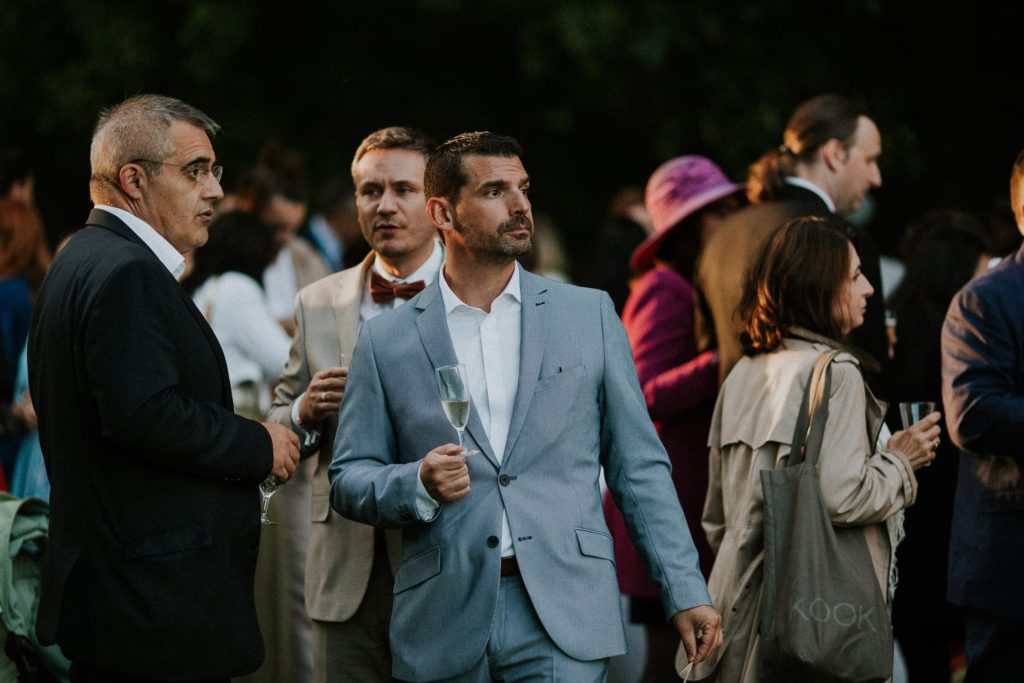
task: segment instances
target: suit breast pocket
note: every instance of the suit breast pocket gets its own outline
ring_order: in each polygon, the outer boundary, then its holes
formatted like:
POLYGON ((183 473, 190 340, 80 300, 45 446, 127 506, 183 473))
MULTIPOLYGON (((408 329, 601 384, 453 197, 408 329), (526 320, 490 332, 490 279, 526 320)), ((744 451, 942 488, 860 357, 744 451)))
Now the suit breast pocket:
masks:
POLYGON ((583 363, 575 366, 564 369, 560 367, 554 372, 540 378, 537 383, 535 390, 535 394, 546 392, 566 386, 571 386, 577 384, 582 377, 586 374, 586 367, 583 363))

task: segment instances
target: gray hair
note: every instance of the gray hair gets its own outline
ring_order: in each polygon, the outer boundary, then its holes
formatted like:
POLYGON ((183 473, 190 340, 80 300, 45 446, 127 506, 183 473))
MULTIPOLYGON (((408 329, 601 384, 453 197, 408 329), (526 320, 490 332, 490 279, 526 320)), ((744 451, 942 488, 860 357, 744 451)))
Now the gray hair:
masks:
MULTIPOLYGON (((90 152, 91 175, 90 182, 90 195, 95 204, 109 201, 111 189, 118 187, 118 175, 122 167, 133 160, 144 159, 160 161, 175 153, 167 132, 174 122, 181 121, 203 129, 212 141, 220 130, 220 126, 201 111, 175 98, 152 94, 142 94, 134 97, 101 112, 93 135, 90 152)), ((141 163, 150 176, 158 175, 161 168, 160 164, 141 163)))

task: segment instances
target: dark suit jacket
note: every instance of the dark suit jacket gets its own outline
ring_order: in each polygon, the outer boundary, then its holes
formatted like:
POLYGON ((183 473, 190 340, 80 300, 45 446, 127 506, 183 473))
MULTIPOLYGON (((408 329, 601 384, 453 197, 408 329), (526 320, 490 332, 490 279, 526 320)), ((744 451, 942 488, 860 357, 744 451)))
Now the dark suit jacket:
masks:
POLYGON ((254 610, 253 581, 259 536, 257 483, 270 472, 272 456, 271 440, 261 425, 234 415, 224 355, 202 315, 160 261, 120 220, 106 212, 93 209, 86 226, 54 260, 40 293, 32 322, 29 346, 30 384, 38 415, 42 448, 52 486, 50 532, 36 629, 42 643, 59 643, 69 658, 127 674, 165 679, 225 677, 254 671, 264 658, 254 610))
POLYGON ((949 599, 957 605, 1024 622, 1024 582, 1020 579, 1024 562, 1024 481, 999 492, 978 474, 993 465, 1024 467, 1024 272, 1024 247, 1014 255, 1006 258, 997 268, 963 287, 950 306, 942 331, 943 400, 950 437, 962 449, 950 541, 949 599))
MULTIPOLYGON (((745 278, 770 234, 777 228, 792 219, 804 216, 836 217, 818 195, 806 189, 787 184, 778 199, 746 207, 728 217, 704 247, 698 267, 697 284, 713 325, 720 355, 720 384, 743 354, 739 338, 743 328, 739 312, 745 278)), ((862 263, 862 271, 877 291, 868 301, 864 324, 851 335, 850 342, 881 362, 888 359, 878 251, 873 239, 866 231, 853 227, 855 245, 862 263)))

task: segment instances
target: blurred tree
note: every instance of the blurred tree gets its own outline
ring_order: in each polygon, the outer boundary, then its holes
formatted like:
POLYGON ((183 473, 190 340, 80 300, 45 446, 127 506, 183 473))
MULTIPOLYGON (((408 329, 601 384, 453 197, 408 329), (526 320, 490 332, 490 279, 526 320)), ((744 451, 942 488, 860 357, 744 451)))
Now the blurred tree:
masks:
POLYGON ((1014 65, 1002 55, 1016 41, 1017 9, 984 7, 966 0, 924 1, 836 0, 830 3, 673 0, 518 0, 389 0, 379 3, 250 3, 227 0, 168 0, 131 4, 106 0, 22 0, 0 4, 0 124, 8 136, 36 149, 39 203, 54 236, 80 223, 87 207, 88 142, 97 111, 130 95, 151 90, 175 95, 206 110, 225 127, 217 146, 230 185, 270 136, 306 153, 314 179, 346 169, 355 146, 369 130, 392 124, 418 125, 441 139, 467 129, 491 129, 518 136, 526 147, 526 165, 535 178, 534 201, 565 230, 569 258, 598 222, 611 193, 624 184, 641 184, 661 161, 684 152, 711 155, 737 180, 762 150, 779 144, 787 116, 799 101, 820 92, 837 91, 865 100, 883 130, 883 186, 874 230, 889 247, 908 219, 940 204, 981 209, 1005 191, 1006 170, 1024 140, 1020 128, 1021 94, 1013 86, 1014 65))

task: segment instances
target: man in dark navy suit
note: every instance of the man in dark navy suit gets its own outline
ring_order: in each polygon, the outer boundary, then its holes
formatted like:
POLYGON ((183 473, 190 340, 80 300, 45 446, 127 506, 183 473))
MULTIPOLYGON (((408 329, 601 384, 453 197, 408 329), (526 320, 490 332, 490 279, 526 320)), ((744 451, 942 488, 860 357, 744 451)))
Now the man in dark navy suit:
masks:
POLYGON ((253 582, 259 538, 258 483, 270 474, 287 481, 298 461, 297 437, 284 426, 251 421, 234 415, 224 355, 206 321, 176 281, 184 269, 183 255, 205 244, 215 202, 222 197, 221 172, 210 142, 219 127, 200 111, 174 98, 146 95, 131 98, 101 115, 92 140, 90 192, 96 206, 84 227, 53 262, 37 301, 29 341, 30 385, 38 415, 42 448, 52 486, 50 539, 45 562, 37 629, 41 643, 58 643, 72 662, 71 681, 220 681, 255 670, 264 657, 254 609, 253 582))
MULTIPOLYGON (((1024 246, 996 268, 965 286, 951 303, 942 331, 943 397, 949 432, 954 444, 962 448, 950 546, 949 599, 964 609, 966 630, 967 682, 1021 680, 1020 644, 1024 641, 1024 477, 1020 474, 1024 458, 1024 246)), ((1024 151, 1016 158, 1011 177, 1011 202, 1018 227, 1024 232, 1024 151)))

